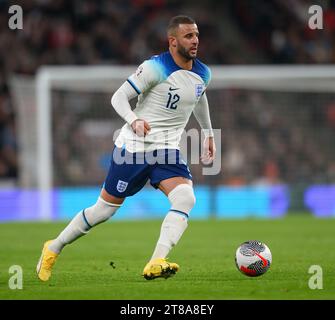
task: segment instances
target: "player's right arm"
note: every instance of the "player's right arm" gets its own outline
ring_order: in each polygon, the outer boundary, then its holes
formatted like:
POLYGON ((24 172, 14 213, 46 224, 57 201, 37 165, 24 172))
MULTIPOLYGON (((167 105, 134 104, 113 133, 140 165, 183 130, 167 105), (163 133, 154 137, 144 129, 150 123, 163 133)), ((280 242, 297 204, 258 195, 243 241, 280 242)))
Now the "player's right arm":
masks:
POLYGON ((113 95, 111 101, 112 105, 117 113, 129 124, 134 132, 139 136, 146 136, 146 135, 150 129, 150 125, 144 120, 138 118, 136 114, 132 110, 129 101, 136 97, 138 94, 134 91, 132 86, 126 81, 113 95))
POLYGON ((159 82, 160 76, 154 61, 148 60, 141 64, 138 68, 135 73, 131 75, 113 95, 111 101, 112 105, 117 113, 130 125, 135 133, 140 136, 144 136, 148 133, 150 129, 150 125, 143 119, 139 119, 134 111, 132 111, 129 101, 139 95, 148 90, 152 87, 159 82))

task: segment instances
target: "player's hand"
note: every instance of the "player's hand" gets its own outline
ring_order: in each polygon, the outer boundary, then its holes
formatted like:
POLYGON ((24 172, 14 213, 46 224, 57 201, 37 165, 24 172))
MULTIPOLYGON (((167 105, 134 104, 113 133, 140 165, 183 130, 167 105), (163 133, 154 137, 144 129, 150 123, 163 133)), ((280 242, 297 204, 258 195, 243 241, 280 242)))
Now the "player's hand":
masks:
POLYGON ((144 120, 140 119, 136 119, 138 120, 133 121, 131 125, 133 132, 137 135, 141 137, 146 136, 149 132, 151 129, 150 125, 144 120))
POLYGON ((201 160, 205 165, 210 164, 214 161, 216 153, 216 148, 215 144, 214 137, 207 137, 206 139, 205 137, 203 148, 203 153, 201 157, 201 160))

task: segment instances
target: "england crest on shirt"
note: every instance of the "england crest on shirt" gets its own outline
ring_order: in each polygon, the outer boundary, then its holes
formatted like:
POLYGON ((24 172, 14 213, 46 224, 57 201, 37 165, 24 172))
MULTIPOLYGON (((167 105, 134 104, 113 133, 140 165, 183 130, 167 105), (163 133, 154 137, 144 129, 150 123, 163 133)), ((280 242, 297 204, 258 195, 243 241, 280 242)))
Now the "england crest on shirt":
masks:
POLYGON ((118 192, 122 193, 123 192, 125 191, 128 185, 128 182, 122 181, 123 180, 118 180, 117 187, 116 187, 118 192))
POLYGON ((203 84, 196 84, 195 87, 195 94, 197 99, 202 95, 203 91, 203 84))

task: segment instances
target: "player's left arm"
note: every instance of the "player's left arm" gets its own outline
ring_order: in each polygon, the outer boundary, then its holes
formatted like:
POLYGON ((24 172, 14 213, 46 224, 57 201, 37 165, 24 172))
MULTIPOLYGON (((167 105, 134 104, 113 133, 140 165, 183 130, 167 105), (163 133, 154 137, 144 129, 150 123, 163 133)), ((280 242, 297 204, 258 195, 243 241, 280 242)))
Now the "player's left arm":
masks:
POLYGON ((216 149, 214 138, 214 134, 213 131, 210 117, 208 100, 206 94, 207 93, 203 93, 193 111, 194 115, 196 119, 203 131, 205 136, 203 153, 200 159, 205 163, 211 163, 215 159, 216 149))

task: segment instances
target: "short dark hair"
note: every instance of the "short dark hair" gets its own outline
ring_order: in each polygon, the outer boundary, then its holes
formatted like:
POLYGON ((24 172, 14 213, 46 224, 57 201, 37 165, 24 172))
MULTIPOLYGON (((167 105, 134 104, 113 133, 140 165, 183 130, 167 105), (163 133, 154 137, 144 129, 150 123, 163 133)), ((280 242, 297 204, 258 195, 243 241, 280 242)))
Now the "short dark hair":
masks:
POLYGON ((175 32, 175 31, 179 26, 179 24, 195 24, 195 20, 192 18, 188 16, 184 15, 177 15, 179 16, 175 16, 170 19, 167 29, 167 34, 169 35, 175 32))

